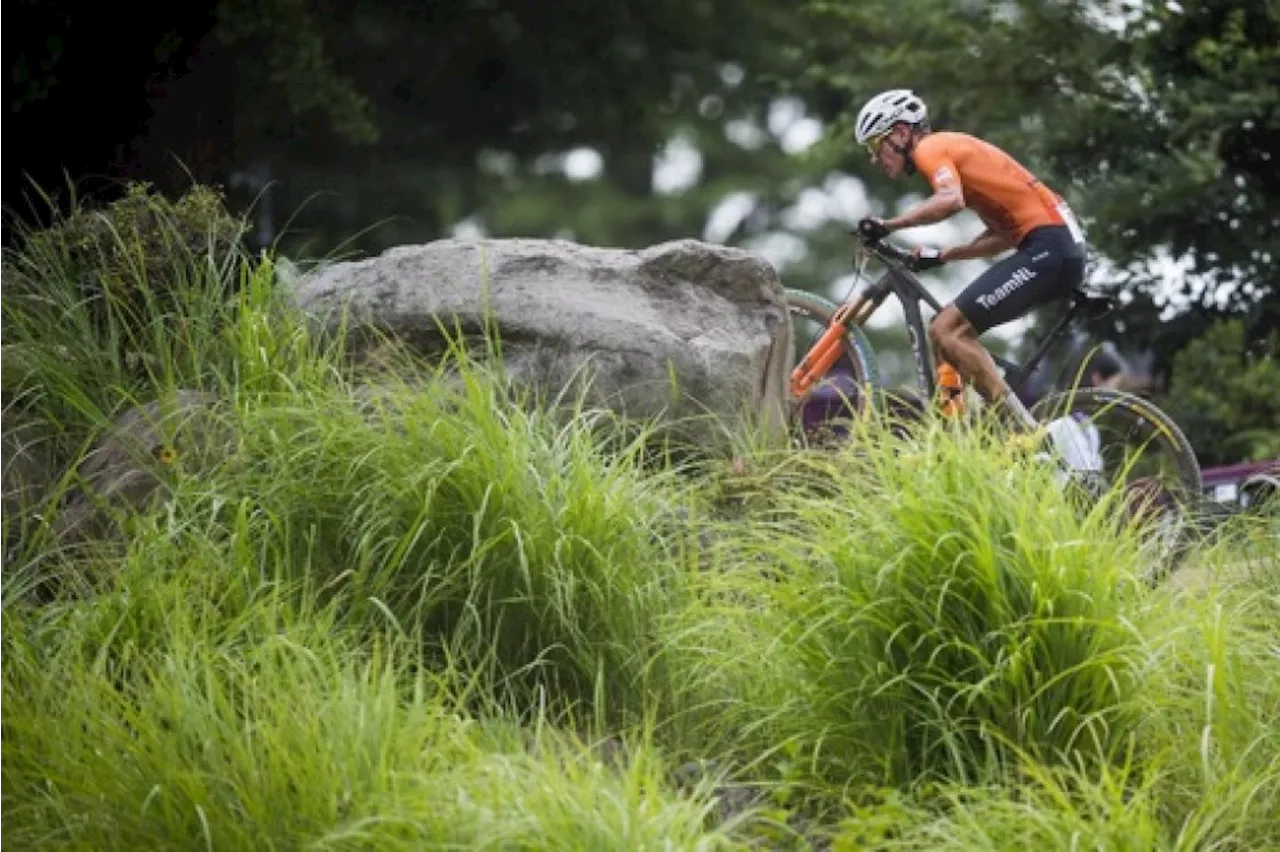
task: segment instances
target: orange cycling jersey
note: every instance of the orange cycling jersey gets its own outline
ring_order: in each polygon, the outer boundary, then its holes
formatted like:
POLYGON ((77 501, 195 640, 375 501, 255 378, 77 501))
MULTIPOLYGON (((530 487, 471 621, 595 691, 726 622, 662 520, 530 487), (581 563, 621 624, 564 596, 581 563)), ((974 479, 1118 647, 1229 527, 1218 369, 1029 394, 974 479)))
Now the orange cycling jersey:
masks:
POLYGON ((964 133, 939 131, 927 134, 917 142, 913 151, 913 161, 918 171, 925 175, 936 191, 959 182, 966 206, 972 209, 992 231, 1012 233, 1016 245, 1034 228, 1046 225, 1067 225, 1078 243, 1082 241, 1076 222, 1062 199, 1013 158, 996 146, 964 133))

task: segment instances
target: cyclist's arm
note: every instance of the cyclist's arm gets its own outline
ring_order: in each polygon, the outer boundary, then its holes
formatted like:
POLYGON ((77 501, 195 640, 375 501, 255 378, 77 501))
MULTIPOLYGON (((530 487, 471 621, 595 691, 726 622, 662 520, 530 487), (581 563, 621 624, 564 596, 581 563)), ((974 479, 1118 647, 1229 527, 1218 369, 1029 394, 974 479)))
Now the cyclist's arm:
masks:
POLYGON ((886 220, 884 224, 892 231, 938 222, 951 216, 963 209, 965 205, 963 195, 958 182, 940 185, 931 197, 902 215, 886 220))
POLYGON ((1012 232, 996 231, 989 228, 968 244, 942 249, 940 258, 943 262, 988 257, 999 253, 1015 246, 1012 232))
POLYGON ((912 155, 916 167, 926 178, 934 191, 933 195, 922 203, 901 215, 887 220, 884 224, 893 231, 934 223, 950 217, 964 208, 965 200, 958 170, 947 148, 935 145, 927 138, 918 143, 912 155))

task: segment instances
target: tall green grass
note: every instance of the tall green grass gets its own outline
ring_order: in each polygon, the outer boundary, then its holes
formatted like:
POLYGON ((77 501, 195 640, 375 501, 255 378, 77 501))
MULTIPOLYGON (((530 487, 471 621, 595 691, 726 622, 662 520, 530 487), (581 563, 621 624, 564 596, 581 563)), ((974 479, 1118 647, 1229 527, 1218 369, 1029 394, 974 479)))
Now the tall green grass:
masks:
MULTIPOLYGON (((711 848, 720 835, 703 825, 710 792, 676 793, 658 756, 638 745, 615 767, 575 742, 610 720, 617 731, 643 722, 646 694, 668 691, 653 660, 658 615, 676 606, 683 579, 666 534, 684 489, 672 474, 646 469, 645 432, 613 423, 602 411, 546 411, 519 398, 496 369, 469 362, 459 346, 441 366, 400 361, 404 373, 360 378, 337 343, 321 342, 277 290, 270 259, 223 266, 192 256, 198 288, 171 281, 164 301, 142 299, 157 315, 118 318, 77 298, 84 284, 41 255, 24 257, 29 287, 6 311, 6 335, 28 356, 18 381, 24 417, 80 437, 80 453, 122 407, 191 386, 213 392, 213 426, 202 446, 178 447, 166 476, 171 489, 154 509, 123 518, 123 547, 69 552, 38 536, 7 577, 5 604, 4 794, 12 838, 60 848, 289 845, 297 837, 323 846, 452 845, 711 848), (82 595, 41 602, 27 594, 49 573, 82 575, 82 595), (155 332, 159 356, 116 333, 122 328, 155 332), (167 336, 200 318, 194 350, 167 336)), ((59 508, 55 500, 42 519, 46 534, 59 508)))
POLYGON ((917 788, 914 795, 880 793, 869 800, 850 800, 847 814, 833 836, 833 848, 997 850, 1036 847, 1152 850, 1271 849, 1280 845, 1280 736, 1277 731, 1276 624, 1280 570, 1275 544, 1280 541, 1280 526, 1274 517, 1233 522, 1213 551, 1202 555, 1218 575, 1160 588, 1145 599, 1135 615, 1142 639, 1136 728, 1123 761, 1087 770, 1025 762, 1018 785, 945 785, 935 789, 917 788))
POLYGON ((1181 848, 1268 848, 1280 846, 1280 677, 1280 514, 1238 518, 1203 557, 1202 577, 1159 590, 1144 616, 1144 708, 1141 738, 1152 774, 1158 779, 1154 791, 1164 821, 1176 828, 1181 848))
POLYGON ((58 433, 60 456, 74 455, 86 433, 102 426, 125 406, 153 397, 157 388, 212 389, 242 354, 225 332, 231 304, 247 274, 270 275, 270 266, 260 267, 238 244, 245 225, 222 210, 216 194, 199 186, 174 203, 148 192, 145 186, 132 186, 122 199, 102 210, 78 205, 67 213, 55 213, 51 225, 36 231, 19 219, 13 221, 16 247, 5 250, 3 311, 6 408, 37 417, 58 433))
POLYGON ((1141 593, 1135 573, 1139 542, 1102 510, 1083 516, 1052 480, 1052 470, 1017 463, 982 432, 935 428, 908 445, 881 432, 866 431, 843 456, 791 454, 757 485, 769 495, 759 514, 721 534, 720 564, 706 612, 691 611, 685 639, 716 692, 742 693, 718 710, 734 718, 727 728, 760 729, 764 740, 796 742, 812 770, 831 782, 905 783, 913 779, 985 780, 1024 753, 1045 761, 1107 761, 1122 751, 1133 730, 1142 639, 1131 620, 1141 593), (759 682, 762 643, 778 680, 759 682), (756 605, 741 606, 744 594, 756 605))
POLYGON ((24 356, 5 402, 26 427, 53 433, 70 467, 122 408, 191 387, 214 395, 199 442, 175 444, 156 503, 117 513, 114 537, 100 547, 66 549, 52 532, 70 476, 16 530, 3 587, 3 802, 9 841, 19 848, 441 848, 1258 849, 1280 846, 1280 676, 1275 665, 1280 594, 1277 518, 1242 519, 1199 550, 1200 582, 1149 587, 1151 551, 1108 502, 1082 510, 1044 468, 1015 456, 984 431, 938 425, 904 436, 868 422, 842 451, 774 450, 756 435, 737 436, 746 466, 728 468, 713 448, 671 448, 650 429, 561 399, 556 407, 509 384, 498 363, 471 357, 460 343, 429 363, 393 345, 378 370, 363 369, 288 305, 270 257, 220 261, 220 242, 173 241, 180 275, 161 283, 155 262, 125 264, 124 292, 170 288, 116 318, 84 299, 84 266, 71 276, 39 250, 5 256, 25 277, 17 299, 4 295, 5 342, 24 356))
POLYGON ((567 421, 505 402, 502 383, 466 365, 451 380, 438 375, 417 386, 386 384, 365 402, 346 389, 301 391, 275 401, 248 406, 237 414, 237 449, 194 494, 189 510, 223 529, 235 518, 246 518, 252 540, 276 554, 278 568, 325 599, 339 600, 349 621, 416 636, 446 655, 495 666, 496 677, 552 687, 550 695, 586 701, 608 681, 616 709, 635 706, 626 695, 642 691, 656 634, 656 619, 681 595, 682 573, 661 532, 681 503, 681 485, 672 477, 640 472, 643 443, 632 443, 613 455, 602 452, 597 419, 585 411, 567 421))
POLYGON ((833 850, 875 849, 886 850, 959 850, 1088 849, 1142 852, 1173 848, 1156 814, 1152 793, 1128 769, 1104 770, 1094 777, 1080 772, 1031 765, 1021 786, 995 785, 948 786, 938 791, 926 807, 917 799, 887 796, 876 802, 854 808, 833 836, 833 850))
MULTIPOLYGON (((330 611, 299 612, 279 592, 263 589, 249 607, 213 620, 199 600, 173 601, 167 621, 146 626, 159 631, 124 673, 102 653, 77 641, 77 613, 68 611, 39 619, 6 614, 3 771, 6 842, 25 849, 249 849, 253 848, 400 849, 443 848, 708 849, 723 845, 725 836, 703 824, 712 803, 709 786, 678 794, 666 781, 661 756, 637 743, 624 763, 608 763, 597 750, 533 717, 523 729, 496 711, 480 721, 460 712, 461 673, 427 670, 412 648, 390 639, 353 643, 330 611)), ((176 576, 151 586, 173 585, 173 595, 193 578, 176 576)))

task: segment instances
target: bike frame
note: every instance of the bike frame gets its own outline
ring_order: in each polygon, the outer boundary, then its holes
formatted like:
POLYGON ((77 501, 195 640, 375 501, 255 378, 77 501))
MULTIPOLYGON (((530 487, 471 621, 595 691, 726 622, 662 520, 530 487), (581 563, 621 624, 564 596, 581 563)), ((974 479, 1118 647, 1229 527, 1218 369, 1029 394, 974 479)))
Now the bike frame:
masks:
MULTIPOLYGON (((883 242, 866 248, 886 265, 886 271, 872 284, 845 304, 837 313, 835 322, 862 326, 890 296, 896 297, 903 308, 909 342, 915 363, 917 386, 927 399, 932 399, 936 391, 936 362, 929 340, 921 305, 926 303, 936 313, 942 310, 941 304, 903 264, 906 253, 883 242)), ((1019 390, 1070 323, 1082 313, 1100 317, 1110 309, 1110 299, 1106 297, 1092 297, 1076 289, 1071 296, 1071 306, 1039 341, 1031 355, 1022 364, 991 354, 996 364, 1005 370, 1005 382, 1015 391, 1019 390)))

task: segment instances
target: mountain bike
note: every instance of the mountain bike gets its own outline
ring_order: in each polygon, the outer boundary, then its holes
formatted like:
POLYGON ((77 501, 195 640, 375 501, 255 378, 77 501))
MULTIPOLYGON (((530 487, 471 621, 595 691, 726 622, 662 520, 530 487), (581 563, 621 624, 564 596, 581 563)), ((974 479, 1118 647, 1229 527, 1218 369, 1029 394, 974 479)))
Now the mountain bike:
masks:
MULTIPOLYGON (((929 342, 922 305, 938 312, 942 307, 906 265, 910 253, 885 241, 862 245, 865 252, 885 266, 884 274, 839 305, 812 293, 789 289, 785 292, 796 327, 797 351, 804 353, 791 374, 792 419, 799 435, 840 435, 840 422, 885 412, 909 420, 944 414, 937 381, 938 367, 929 342), (918 396, 914 399, 884 389, 876 354, 862 327, 889 297, 896 297, 902 306, 918 396)), ((1113 486, 1123 487, 1130 512, 1157 520, 1161 528, 1184 544, 1185 520, 1201 503, 1202 477, 1196 454, 1179 426, 1150 400, 1122 390, 1089 387, 1077 387, 1047 394, 1031 405, 1031 413, 1042 425, 1049 441, 1041 458, 1051 458, 1086 495, 1095 500, 1113 486)), ((1022 364, 992 354, 1010 388, 1018 393, 1070 325, 1080 318, 1097 319, 1114 308, 1113 298, 1076 288, 1069 296, 1067 309, 1040 339, 1022 364)), ((972 407, 959 416, 972 416, 972 407)))

